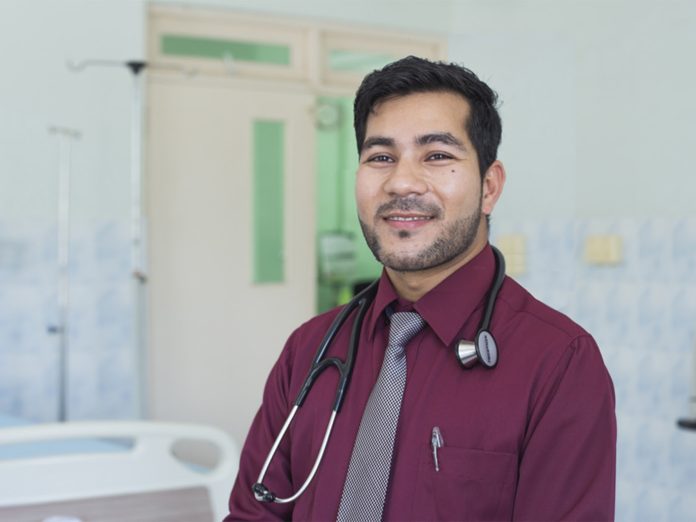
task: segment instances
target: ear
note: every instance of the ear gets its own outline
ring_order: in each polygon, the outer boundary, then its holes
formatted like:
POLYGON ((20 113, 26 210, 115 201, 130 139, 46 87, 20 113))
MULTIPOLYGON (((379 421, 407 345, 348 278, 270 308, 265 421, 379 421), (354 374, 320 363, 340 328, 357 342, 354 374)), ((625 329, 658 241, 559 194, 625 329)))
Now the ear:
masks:
POLYGON ((482 185, 482 202, 481 209, 486 216, 491 214, 502 192, 505 183, 506 177, 504 166, 500 161, 496 160, 491 165, 484 174, 482 185))

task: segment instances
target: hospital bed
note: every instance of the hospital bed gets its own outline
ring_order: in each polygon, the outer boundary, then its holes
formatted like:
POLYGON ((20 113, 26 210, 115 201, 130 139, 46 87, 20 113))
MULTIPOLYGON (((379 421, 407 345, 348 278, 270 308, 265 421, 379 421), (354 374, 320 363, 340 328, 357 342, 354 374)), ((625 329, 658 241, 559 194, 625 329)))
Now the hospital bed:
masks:
POLYGON ((0 428, 0 522, 178 522, 208 522, 221 520, 227 512, 227 499, 237 471, 239 453, 236 444, 225 432, 207 426, 152 422, 114 422, 110 421, 31 425, 0 428), (210 469, 184 461, 175 454, 176 447, 194 442, 216 448, 217 463, 210 469))

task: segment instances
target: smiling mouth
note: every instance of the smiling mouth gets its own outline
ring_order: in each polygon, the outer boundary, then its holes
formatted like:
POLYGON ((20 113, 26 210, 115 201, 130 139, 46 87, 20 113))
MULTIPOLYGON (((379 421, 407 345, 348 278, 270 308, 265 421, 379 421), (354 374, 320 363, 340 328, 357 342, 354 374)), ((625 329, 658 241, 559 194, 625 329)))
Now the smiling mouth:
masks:
POLYGON ((387 216, 383 219, 390 221, 404 222, 427 221, 433 218, 430 216, 387 216))
POLYGON ((389 226, 398 230, 417 230, 424 226, 431 221, 441 218, 442 214, 442 209, 435 204, 430 202, 426 202, 414 197, 407 197, 393 199, 379 206, 376 211, 376 218, 380 219, 389 226))

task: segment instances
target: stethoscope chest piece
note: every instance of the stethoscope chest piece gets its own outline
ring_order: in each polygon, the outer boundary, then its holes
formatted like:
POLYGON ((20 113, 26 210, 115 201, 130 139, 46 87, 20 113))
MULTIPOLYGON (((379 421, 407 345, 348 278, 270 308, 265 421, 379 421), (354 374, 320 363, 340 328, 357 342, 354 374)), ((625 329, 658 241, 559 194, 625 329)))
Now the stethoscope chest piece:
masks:
POLYGON ((491 333, 483 329, 476 334, 474 342, 464 340, 460 340, 455 347, 455 352, 459 361, 463 367, 467 369, 471 368, 478 362, 487 369, 492 369, 497 365, 498 359, 498 352, 495 340, 491 333))
POLYGON ((496 271, 493 284, 490 289, 484 313, 473 342, 461 339, 455 346, 455 354, 462 366, 466 369, 472 368, 478 362, 487 369, 493 369, 498 363, 498 351, 496 342, 489 330, 496 299, 505 277, 505 262, 502 254, 497 248, 491 247, 496 261, 496 271))

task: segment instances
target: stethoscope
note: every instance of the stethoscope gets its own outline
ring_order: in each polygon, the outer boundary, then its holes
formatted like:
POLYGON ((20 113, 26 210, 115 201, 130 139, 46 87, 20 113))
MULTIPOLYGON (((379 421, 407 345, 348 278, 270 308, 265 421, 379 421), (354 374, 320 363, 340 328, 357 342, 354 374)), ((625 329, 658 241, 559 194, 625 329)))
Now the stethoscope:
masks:
MULTIPOLYGON (((295 501, 306 489, 314 477, 324 454, 337 414, 340 409, 349 382, 362 325, 365 315, 376 294, 378 279, 353 298, 340 312, 331 324, 319 346, 307 376, 294 402, 294 406, 277 437, 265 461, 256 483, 251 487, 256 499, 263 502, 288 503, 295 501), (334 365, 340 374, 332 412, 315 462, 306 480, 297 492, 288 498, 279 498, 262 483, 273 457, 289 426, 316 379, 323 371, 334 365), (353 322, 348 351, 344 362, 336 357, 324 357, 337 332, 357 307, 357 314, 353 322)), ((492 369, 498 364, 498 352, 496 342, 489 330, 490 323, 498 293, 505 277, 505 264, 503 255, 498 249, 492 247, 496 262, 496 271, 494 281, 489 290, 483 317, 473 341, 460 340, 455 346, 455 353, 461 365, 468 370, 478 362, 485 368, 492 369)))

